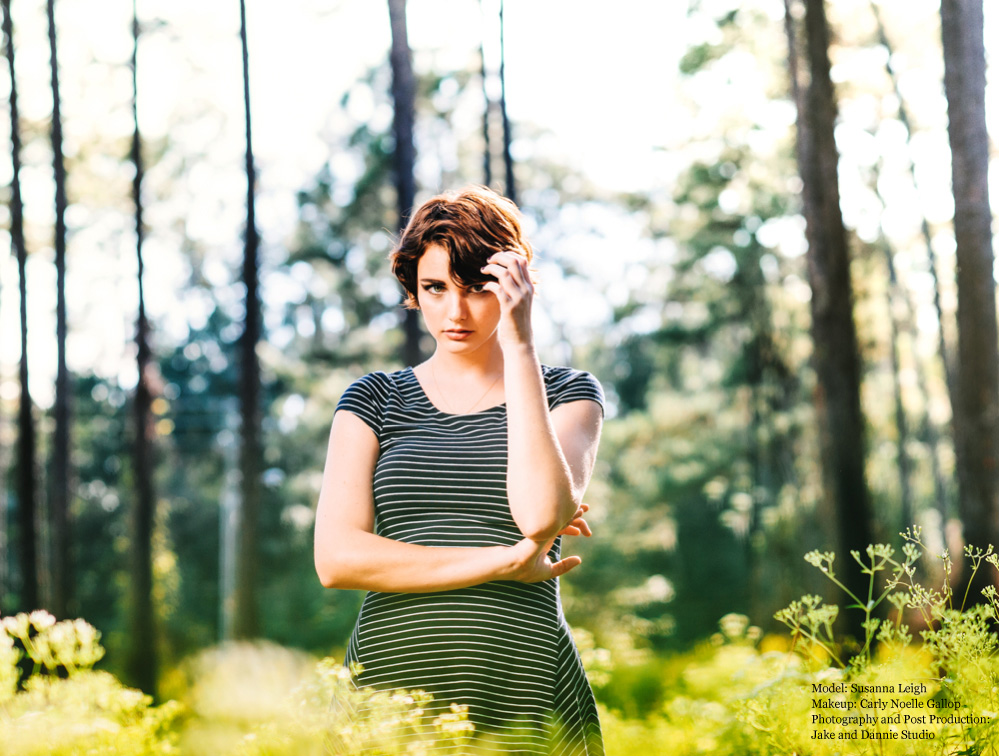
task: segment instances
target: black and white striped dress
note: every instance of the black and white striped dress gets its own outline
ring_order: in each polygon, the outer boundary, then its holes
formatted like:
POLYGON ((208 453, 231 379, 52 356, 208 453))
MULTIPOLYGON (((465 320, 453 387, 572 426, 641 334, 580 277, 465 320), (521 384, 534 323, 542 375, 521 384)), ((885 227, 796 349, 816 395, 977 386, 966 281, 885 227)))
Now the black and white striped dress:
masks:
MULTIPOLYGON (((603 748, 595 701, 562 611, 557 579, 534 584, 500 580, 462 589, 427 593, 367 593, 348 646, 346 663, 359 662, 364 668, 356 684, 383 689, 421 689, 433 695, 435 712, 447 711, 451 702, 467 704, 477 737, 483 737, 503 752, 565 756, 601 756, 603 748)), ((375 372, 349 385, 336 408, 358 415, 377 435, 381 447, 373 481, 377 535, 427 546, 479 547, 516 544, 522 537, 510 513, 506 490, 507 417, 505 404, 464 415, 445 414, 430 402, 410 367, 393 373, 375 372)), ((549 409, 579 399, 604 403, 601 387, 591 374, 569 368, 542 366, 549 409)), ((560 537, 551 551, 553 560, 559 558, 560 537)))

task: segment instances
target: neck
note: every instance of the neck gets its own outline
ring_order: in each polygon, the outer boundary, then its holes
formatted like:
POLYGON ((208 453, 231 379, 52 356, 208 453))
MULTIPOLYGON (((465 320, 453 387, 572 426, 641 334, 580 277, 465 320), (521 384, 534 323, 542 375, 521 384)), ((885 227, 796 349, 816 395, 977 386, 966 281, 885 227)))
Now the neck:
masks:
POLYGON ((431 358, 439 372, 445 372, 470 378, 482 378, 495 376, 503 372, 504 366, 503 351, 496 339, 469 353, 453 353, 438 347, 431 358))

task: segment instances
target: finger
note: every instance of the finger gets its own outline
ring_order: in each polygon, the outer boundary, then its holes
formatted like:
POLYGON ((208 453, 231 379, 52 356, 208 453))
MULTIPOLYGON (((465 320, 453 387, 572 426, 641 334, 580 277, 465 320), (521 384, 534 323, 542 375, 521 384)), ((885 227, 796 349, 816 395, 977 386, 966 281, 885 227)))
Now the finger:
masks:
POLYGON ((483 283, 483 288, 494 291, 499 298, 501 291, 505 300, 510 304, 524 300, 527 292, 509 273, 506 269, 494 264, 490 264, 481 269, 484 274, 495 276, 496 282, 488 281, 483 283), (487 285, 491 283, 495 283, 495 288, 487 285))
POLYGON ((497 262, 489 262, 479 270, 485 274, 494 276, 499 281, 507 284, 519 291, 526 291, 526 285, 523 277, 517 268, 512 266, 505 266, 497 262))
POLYGON ((520 251, 513 248, 494 253, 487 258, 487 261, 497 261, 504 265, 526 266, 528 262, 526 255, 520 251))
POLYGON ((582 560, 579 556, 570 556, 552 564, 552 577, 560 577, 581 564, 582 560))
POLYGON ((581 535, 588 537, 592 536, 592 531, 585 519, 578 517, 571 520, 559 534, 572 535, 576 536, 581 535))
POLYGON ((511 300, 510 294, 497 282, 489 281, 482 284, 484 290, 494 293, 501 303, 509 303, 511 300))
POLYGON ((520 286, 530 282, 527 258, 521 254, 511 251, 507 251, 493 254, 486 260, 487 265, 492 264, 504 268, 508 273, 520 286))

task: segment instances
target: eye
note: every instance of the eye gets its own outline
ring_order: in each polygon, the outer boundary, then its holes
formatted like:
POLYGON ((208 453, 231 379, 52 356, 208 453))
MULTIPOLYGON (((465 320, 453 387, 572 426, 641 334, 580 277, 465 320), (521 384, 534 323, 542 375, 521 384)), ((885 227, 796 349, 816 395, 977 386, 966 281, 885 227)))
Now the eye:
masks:
POLYGON ((468 291, 472 293, 482 293, 487 291, 484 283, 477 283, 469 286, 468 291))
POLYGON ((443 284, 435 282, 426 284, 422 287, 428 292, 434 294, 438 294, 444 291, 444 287, 443 284))

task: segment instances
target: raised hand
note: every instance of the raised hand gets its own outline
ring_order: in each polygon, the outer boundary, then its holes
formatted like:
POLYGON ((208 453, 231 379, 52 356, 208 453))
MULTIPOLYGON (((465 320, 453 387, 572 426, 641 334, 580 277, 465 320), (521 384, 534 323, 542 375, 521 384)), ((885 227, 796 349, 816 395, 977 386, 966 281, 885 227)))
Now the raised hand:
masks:
POLYGON ((509 250, 494 254, 487 259, 487 264, 481 268, 482 272, 496 277, 496 281, 490 281, 483 284, 483 288, 494 293, 500 303, 501 315, 499 330, 499 341, 502 346, 515 345, 530 345, 533 341, 531 314, 534 289, 530 276, 527 258, 518 251, 509 250))

